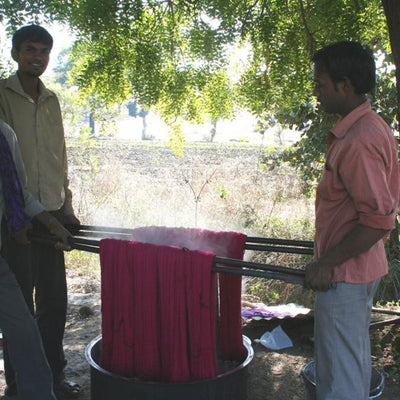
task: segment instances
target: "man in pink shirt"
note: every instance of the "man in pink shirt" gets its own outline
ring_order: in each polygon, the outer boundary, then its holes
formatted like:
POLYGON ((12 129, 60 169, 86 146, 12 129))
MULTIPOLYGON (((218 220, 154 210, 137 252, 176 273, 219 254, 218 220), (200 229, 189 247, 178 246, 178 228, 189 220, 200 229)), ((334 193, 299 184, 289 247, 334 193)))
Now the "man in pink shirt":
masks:
POLYGON ((325 112, 341 116, 340 120, 328 134, 326 160, 323 176, 317 190, 316 207, 315 260, 306 266, 305 286, 316 291, 315 306, 315 339, 316 391, 318 400, 365 400, 369 398, 371 363, 369 328, 373 296, 381 278, 386 274, 388 269, 383 240, 394 227, 400 196, 398 146, 388 125, 373 111, 365 95, 373 89, 375 84, 375 64, 371 51, 354 42, 339 42, 323 48, 314 55, 314 93, 325 112))

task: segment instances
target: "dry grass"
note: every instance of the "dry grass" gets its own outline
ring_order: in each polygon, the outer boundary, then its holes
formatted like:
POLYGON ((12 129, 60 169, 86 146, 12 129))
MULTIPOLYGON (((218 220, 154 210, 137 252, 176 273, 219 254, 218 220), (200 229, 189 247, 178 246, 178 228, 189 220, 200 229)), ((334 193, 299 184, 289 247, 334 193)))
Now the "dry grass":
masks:
MULTIPOLYGON (((70 164, 70 173, 75 209, 83 224, 89 224, 132 228, 146 225, 199 227, 217 230, 233 230, 256 236, 310 240, 313 234, 314 215, 313 200, 302 197, 300 181, 292 171, 282 170, 276 173, 261 170, 259 163, 260 147, 244 145, 204 144, 191 145, 182 157, 176 157, 168 147, 155 143, 134 143, 123 145, 113 142, 102 144, 94 143, 89 147, 72 146, 68 148, 70 164)), ((247 279, 243 290, 256 293, 261 301, 310 303, 310 294, 300 287, 262 279, 247 279)), ((293 267, 304 267, 305 257, 281 255, 275 257, 253 252, 253 260, 293 267)), ((69 263, 85 273, 93 269, 93 260, 82 259, 78 251, 68 255, 69 263)))

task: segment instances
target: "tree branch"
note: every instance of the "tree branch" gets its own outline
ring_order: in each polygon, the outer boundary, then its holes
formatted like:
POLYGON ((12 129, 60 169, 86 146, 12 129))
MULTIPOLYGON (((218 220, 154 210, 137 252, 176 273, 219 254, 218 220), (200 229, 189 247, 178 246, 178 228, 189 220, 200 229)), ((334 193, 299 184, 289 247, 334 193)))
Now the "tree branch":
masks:
POLYGON ((307 44, 307 48, 311 56, 314 52, 315 48, 315 40, 313 35, 308 25, 305 8, 304 7, 303 0, 299 0, 300 15, 301 21, 302 19, 304 29, 305 31, 307 44))

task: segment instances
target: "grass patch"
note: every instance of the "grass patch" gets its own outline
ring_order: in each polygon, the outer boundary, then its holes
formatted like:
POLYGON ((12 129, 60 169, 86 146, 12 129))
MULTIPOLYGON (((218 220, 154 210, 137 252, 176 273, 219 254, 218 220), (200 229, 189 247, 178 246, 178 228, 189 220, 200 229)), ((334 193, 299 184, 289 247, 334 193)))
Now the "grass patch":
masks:
MULTIPOLYGON (((112 226, 133 228, 146 225, 198 227, 216 230, 233 230, 242 232, 250 236, 279 237, 289 239, 310 239, 313 235, 314 208, 312 199, 305 198, 302 194, 302 184, 293 171, 284 168, 275 173, 261 170, 259 160, 262 149, 258 146, 242 144, 192 143, 188 145, 182 157, 176 157, 165 144, 153 143, 116 143, 108 140, 85 147, 80 147, 77 142, 68 147, 71 185, 74 196, 74 207, 83 224, 112 226)), ((295 288, 282 289, 277 282, 253 279, 245 279, 244 289, 269 302, 287 302, 295 288)), ((81 252, 72 252, 67 255, 69 265, 80 274, 89 276, 99 269, 98 256, 86 255, 81 252)), ((278 265, 303 267, 305 260, 294 257, 280 256, 272 261, 278 265)), ((272 256, 253 253, 254 261, 268 262, 272 256)))
POLYGON ((99 255, 81 251, 73 250, 69 252, 65 252, 65 262, 67 269, 67 277, 79 277, 83 279, 75 279, 72 281, 76 282, 74 287, 70 287, 70 291, 74 292, 85 293, 98 292, 100 287, 100 268, 99 255))

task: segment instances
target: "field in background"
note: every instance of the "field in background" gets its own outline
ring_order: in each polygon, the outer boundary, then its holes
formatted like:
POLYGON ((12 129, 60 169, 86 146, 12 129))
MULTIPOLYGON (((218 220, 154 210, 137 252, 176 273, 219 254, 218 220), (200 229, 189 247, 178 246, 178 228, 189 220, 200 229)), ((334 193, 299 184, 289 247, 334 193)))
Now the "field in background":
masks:
MULTIPOLYGON (((74 206, 83 224, 91 224, 130 228, 151 225, 198 227, 220 230, 235 230, 254 236, 309 240, 313 238, 314 214, 314 200, 303 197, 301 183, 294 171, 283 169, 275 172, 263 171, 259 162, 259 156, 263 154, 263 147, 241 143, 219 144, 195 143, 189 144, 183 157, 176 157, 167 145, 154 142, 97 141, 83 144, 78 141, 67 143, 70 168, 71 185, 74 195, 74 206)), ((303 383, 299 377, 300 369, 312 354, 311 346, 305 347, 303 333, 296 328, 291 335, 297 339, 295 347, 287 352, 268 352, 258 345, 251 368, 249 385, 254 392, 251 398, 263 399, 266 393, 275 393, 277 398, 303 398, 303 383), (290 395, 281 395, 287 391, 290 395)), ((292 285, 277 281, 257 278, 243 278, 243 299, 270 304, 296 303, 312 308, 313 293, 299 285, 292 285)), ((397 399, 400 362, 398 347, 399 337, 398 325, 390 325, 374 331, 371 337, 373 354, 377 367, 388 373, 385 394, 382 399, 397 399)), ((87 295, 92 299, 99 294, 100 274, 98 255, 77 251, 66 253, 70 293, 78 293, 78 297, 87 295)), ((79 378, 84 386, 88 385, 87 365, 82 355, 76 353, 76 343, 82 343, 81 348, 99 331, 99 321, 93 317, 81 316, 81 309, 67 330, 73 351, 68 351, 70 365, 80 365, 82 372, 79 378), (72 363, 73 356, 77 358, 77 364, 72 363), (89 326, 95 327, 92 334, 89 326)), ((311 256, 296 256, 285 254, 269 254, 257 252, 246 254, 249 260, 279 265, 302 268, 311 256)), ((400 263, 392 260, 391 273, 386 280, 392 285, 394 274, 400 263)), ((385 305, 398 310, 398 303, 385 305)))
MULTIPOLYGON (((273 172, 263 170, 258 160, 264 150, 263 146, 240 143, 196 143, 188 144, 182 157, 176 156, 167 145, 155 142, 126 142, 106 140, 84 143, 71 141, 67 142, 71 184, 74 196, 73 201, 76 212, 83 224, 88 224, 131 228, 150 225, 196 227, 218 230, 236 230, 252 236, 275 237, 287 239, 312 239, 314 219, 313 199, 307 199, 302 195, 301 184, 294 171, 283 169, 273 172)), ((270 303, 291 302, 310 303, 310 293, 299 286, 295 287, 277 282, 257 279, 244 279, 244 292, 270 303)), ((98 257, 80 252, 72 252, 67 255, 69 265, 80 273, 98 278, 98 257)), ((268 256, 262 253, 253 253, 248 256, 259 262, 267 262, 287 266, 304 266, 306 259, 290 255, 268 256)))

